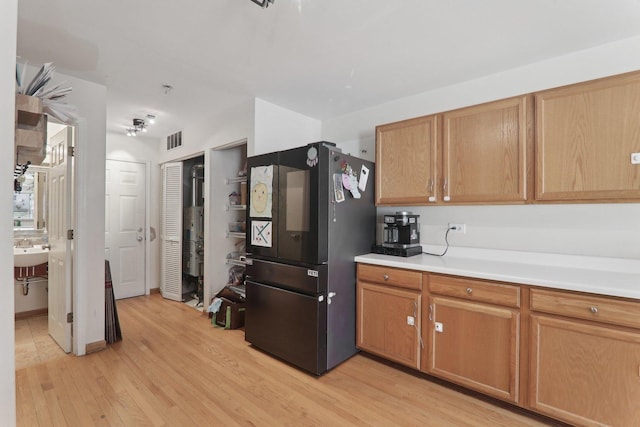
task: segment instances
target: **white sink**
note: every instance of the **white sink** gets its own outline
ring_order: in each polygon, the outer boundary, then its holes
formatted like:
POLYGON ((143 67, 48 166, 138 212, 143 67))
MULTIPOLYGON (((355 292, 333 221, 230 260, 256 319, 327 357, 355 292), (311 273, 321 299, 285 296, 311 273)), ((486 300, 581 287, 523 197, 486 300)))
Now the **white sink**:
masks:
POLYGON ((30 247, 14 247, 14 267, 26 267, 33 266, 48 262, 49 249, 43 249, 41 245, 30 247))

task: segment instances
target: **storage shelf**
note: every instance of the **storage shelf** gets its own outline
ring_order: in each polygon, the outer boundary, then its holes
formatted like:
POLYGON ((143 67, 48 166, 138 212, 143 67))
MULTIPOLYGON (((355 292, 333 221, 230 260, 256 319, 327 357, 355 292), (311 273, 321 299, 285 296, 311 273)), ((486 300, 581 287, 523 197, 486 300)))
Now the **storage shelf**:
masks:
POLYGON ((246 209, 246 205, 229 205, 227 204, 225 208, 225 210, 230 211, 245 211, 246 209))
POLYGON ((21 94, 16 94, 16 98, 15 105, 17 113, 17 124, 22 125, 35 126, 39 125, 43 116, 43 109, 42 100, 38 97, 21 94))
POLYGON ((225 179, 225 183, 228 184, 238 183, 247 182, 247 178, 245 175, 244 177, 240 177, 228 178, 225 179))
POLYGON ((227 265, 246 266, 246 262, 239 259, 226 259, 226 263, 227 265))
POLYGON ((46 155, 46 134, 47 116, 42 113, 42 102, 39 98, 20 94, 16 94, 16 108, 15 139, 14 143, 16 156, 16 163, 24 164, 30 161, 33 165, 40 165, 46 155))
POLYGON ((234 238, 245 239, 246 237, 246 233, 236 232, 228 232, 227 230, 226 234, 227 238, 234 238))

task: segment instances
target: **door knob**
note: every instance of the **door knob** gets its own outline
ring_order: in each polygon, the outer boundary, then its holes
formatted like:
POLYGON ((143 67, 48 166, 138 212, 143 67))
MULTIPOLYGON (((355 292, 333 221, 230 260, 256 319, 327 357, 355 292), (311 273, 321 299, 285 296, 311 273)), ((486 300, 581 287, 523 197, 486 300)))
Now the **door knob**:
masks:
POLYGON ((143 237, 139 235, 137 237, 137 241, 140 242, 143 240, 143 237))

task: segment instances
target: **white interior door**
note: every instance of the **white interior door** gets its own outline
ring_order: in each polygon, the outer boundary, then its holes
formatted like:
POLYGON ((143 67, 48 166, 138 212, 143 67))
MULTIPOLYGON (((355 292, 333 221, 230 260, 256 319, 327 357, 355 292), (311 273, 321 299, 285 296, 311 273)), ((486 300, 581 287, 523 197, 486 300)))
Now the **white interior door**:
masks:
POLYGON ((146 168, 144 164, 140 163, 112 160, 106 160, 105 205, 105 257, 109 260, 114 294, 116 299, 145 295, 145 234, 146 226, 145 222, 146 214, 146 168))
POLYGON ((48 231, 50 247, 48 265, 48 325, 49 333, 62 349, 68 354, 72 349, 72 323, 67 321, 67 315, 72 313, 72 240, 68 238, 68 230, 73 230, 72 219, 72 208, 73 196, 72 157, 68 155, 73 143, 73 127, 66 127, 50 139, 51 147, 51 168, 49 172, 49 222, 48 231))
POLYGON ((182 184, 182 162, 162 164, 162 191, 161 224, 160 242, 161 248, 161 293, 164 298, 182 302, 182 213, 183 207, 182 184))

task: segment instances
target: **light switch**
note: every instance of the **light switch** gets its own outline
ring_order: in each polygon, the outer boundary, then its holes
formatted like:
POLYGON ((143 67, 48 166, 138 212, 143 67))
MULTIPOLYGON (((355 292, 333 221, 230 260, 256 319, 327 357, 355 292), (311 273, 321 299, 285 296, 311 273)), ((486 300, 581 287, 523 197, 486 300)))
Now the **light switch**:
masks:
POLYGON ((407 316, 407 325, 414 326, 415 324, 415 320, 413 316, 407 316))
POLYGON ((640 164, 640 153, 631 153, 631 164, 640 164))

